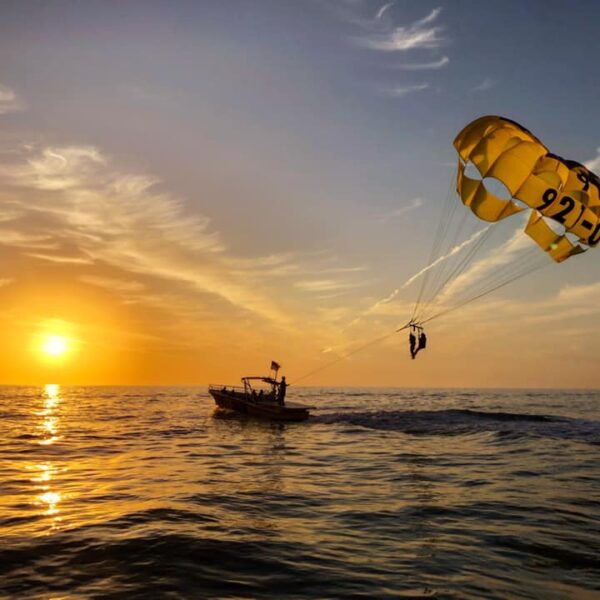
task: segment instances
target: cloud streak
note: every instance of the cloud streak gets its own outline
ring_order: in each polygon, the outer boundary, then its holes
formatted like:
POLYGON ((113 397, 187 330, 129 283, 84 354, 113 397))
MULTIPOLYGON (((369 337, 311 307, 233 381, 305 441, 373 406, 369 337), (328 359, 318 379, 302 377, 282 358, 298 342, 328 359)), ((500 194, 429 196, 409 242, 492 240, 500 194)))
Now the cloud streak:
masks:
POLYGON ((363 37, 360 41, 362 45, 372 49, 387 52, 403 52, 418 49, 436 49, 440 47, 446 42, 442 35, 443 27, 439 25, 432 25, 437 19, 442 9, 436 8, 423 18, 407 26, 396 27, 389 31, 377 33, 373 33, 369 36, 363 37))
POLYGON ((426 82, 421 84, 416 84, 398 85, 391 87, 382 89, 382 92, 386 95, 395 98, 402 98, 408 95, 423 91, 431 87, 426 82))
POLYGON ((138 281, 117 279, 117 278, 104 277, 95 275, 82 275, 79 279, 85 283, 107 289, 112 291, 116 290, 120 292, 131 293, 138 293, 146 290, 146 286, 138 281))
POLYGON ((482 92, 487 91, 496 86, 498 82, 490 78, 485 78, 483 81, 471 89, 472 92, 482 92))
POLYGON ((321 293, 325 292, 345 290, 354 288, 358 285, 353 282, 335 280, 333 279, 323 279, 319 280, 307 280, 296 282, 294 286, 305 291, 321 293))
POLYGON ((53 255, 37 253, 27 253, 26 255, 30 257, 50 262, 62 264, 93 264, 92 260, 81 257, 71 257, 67 256, 53 255))
POLYGON ((229 256, 219 233, 211 229, 209 219, 204 216, 188 216, 184 214, 182 200, 158 190, 156 178, 119 172, 113 168, 108 158, 95 148, 70 146, 64 148, 50 147, 29 151, 22 161, 0 168, 0 181, 22 191, 16 194, 16 203, 20 212, 28 217, 27 222, 35 225, 22 226, 10 244, 10 237, 2 236, 3 244, 29 247, 36 244, 47 244, 49 240, 61 248, 67 243, 74 251, 67 254, 63 251, 36 253, 35 258, 58 263, 78 265, 93 263, 110 265, 127 273, 136 273, 187 285, 191 290, 216 296, 239 309, 243 309, 282 326, 288 322, 288 317, 269 297, 268 293, 259 291, 244 282, 244 278, 229 269, 227 263, 229 256))
POLYGON ((383 5, 378 11, 375 17, 376 20, 380 20, 383 16, 395 3, 395 1, 393 1, 383 5))
POLYGON ((596 172, 600 171, 600 147, 598 148, 597 149, 597 156, 593 159, 585 163, 585 166, 590 170, 596 172))
POLYGON ((450 60, 447 56, 443 56, 438 60, 425 63, 409 63, 405 64, 397 65, 397 68, 405 70, 434 70, 442 68, 449 64, 450 60))
POLYGON ((8 87, 0 85, 0 115, 21 110, 24 108, 24 104, 18 96, 15 91, 8 87))
POLYGON ((413 198, 409 204, 398 208, 390 212, 381 219, 381 221, 386 222, 393 220, 398 219, 402 217, 407 213, 412 211, 423 206, 423 200, 420 198, 413 198))
POLYGON ((156 177, 126 172, 116 168, 110 158, 94 146, 22 146, 11 163, 0 164, 0 185, 10 190, 11 207, 0 215, 0 245, 32 261, 43 261, 58 268, 73 270, 73 276, 83 283, 106 288, 127 303, 143 303, 151 307, 162 307, 183 318, 193 319, 202 313, 204 320, 225 320, 232 324, 237 318, 260 319, 261 327, 269 324, 281 331, 296 332, 295 324, 315 310, 299 297, 305 293, 349 292, 364 281, 364 266, 348 266, 330 252, 280 253, 254 257, 233 253, 207 216, 199 214, 189 215, 184 200, 169 193, 156 177), (296 287, 297 296, 281 293, 285 285, 296 287), (137 281, 132 287, 127 282, 137 281))

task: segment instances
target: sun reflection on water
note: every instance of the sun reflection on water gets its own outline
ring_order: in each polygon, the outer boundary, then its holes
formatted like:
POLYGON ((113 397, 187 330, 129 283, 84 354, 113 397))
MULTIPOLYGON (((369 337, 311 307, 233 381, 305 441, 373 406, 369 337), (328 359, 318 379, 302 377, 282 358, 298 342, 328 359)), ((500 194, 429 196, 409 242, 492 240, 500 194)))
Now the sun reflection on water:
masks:
POLYGON ((41 438, 38 443, 41 445, 51 445, 63 437, 58 435, 59 425, 59 417, 55 412, 59 405, 61 400, 60 395, 60 387, 56 384, 47 384, 44 388, 43 409, 36 414, 44 418, 38 428, 41 430, 41 438))
POLYGON ((61 499, 60 493, 48 491, 38 497, 41 503, 47 506, 47 510, 45 512, 46 515, 53 515, 58 514, 59 510, 57 506, 61 499))
POLYGON ((52 462, 48 462, 32 465, 26 468, 31 471, 34 471, 34 476, 29 480, 34 484, 35 496, 32 504, 43 509, 42 514, 53 517, 50 527, 51 531, 57 529, 61 521, 59 504, 62 499, 61 493, 55 490, 56 484, 54 480, 59 470, 52 462))
MULTIPOLYGON (((44 515, 52 517, 50 529, 54 530, 58 528, 61 521, 60 508, 62 497, 61 493, 56 490, 56 477, 60 469, 50 460, 28 466, 28 470, 33 471, 31 481, 34 485, 35 494, 33 505, 41 507, 44 515)), ((42 399, 43 403, 41 411, 34 413, 42 418, 37 426, 39 433, 38 445, 49 446, 62 439, 63 435, 58 435, 60 427, 60 416, 59 409, 61 402, 60 386, 56 384, 46 384, 44 388, 42 399)))
POLYGON ((31 479, 32 482, 43 484, 45 482, 49 482, 52 478, 54 470, 51 463, 45 463, 27 467, 30 469, 35 469, 41 472, 31 479))
POLYGON ((45 399, 45 404, 48 409, 55 407, 58 403, 60 399, 60 388, 58 384, 46 384, 44 388, 46 398, 45 399))

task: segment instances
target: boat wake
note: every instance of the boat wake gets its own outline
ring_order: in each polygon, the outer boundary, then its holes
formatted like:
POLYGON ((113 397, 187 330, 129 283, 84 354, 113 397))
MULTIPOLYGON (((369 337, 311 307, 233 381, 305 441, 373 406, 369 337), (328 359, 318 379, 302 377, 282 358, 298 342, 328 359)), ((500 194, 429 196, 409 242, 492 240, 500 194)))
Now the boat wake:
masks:
POLYGON ((405 410, 350 412, 337 412, 315 417, 312 422, 357 426, 370 429, 396 431, 412 435, 464 435, 486 433, 493 433, 502 438, 527 436, 554 437, 573 440, 600 445, 600 422, 596 421, 535 414, 525 414, 506 412, 492 412, 464 409, 449 409, 436 411, 405 410))

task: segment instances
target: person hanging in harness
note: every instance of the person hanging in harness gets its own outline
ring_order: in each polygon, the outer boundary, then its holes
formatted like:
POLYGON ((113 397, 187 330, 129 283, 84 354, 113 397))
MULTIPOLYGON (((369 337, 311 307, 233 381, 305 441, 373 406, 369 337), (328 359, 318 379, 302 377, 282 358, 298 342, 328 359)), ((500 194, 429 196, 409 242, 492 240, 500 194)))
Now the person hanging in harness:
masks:
POLYGON ((411 322, 410 327, 409 342, 410 348, 411 358, 414 359, 419 351, 425 349, 427 344, 427 337, 424 331, 422 326, 411 322))
POLYGON ((418 338, 418 344, 417 348, 415 352, 415 356, 420 350, 424 350, 426 348, 427 342, 427 337, 423 330, 421 330, 421 331, 418 338))
POLYGON ((413 329, 412 327, 409 336, 409 341, 411 358, 414 359, 416 354, 415 349, 416 351, 416 342, 417 340, 413 329))

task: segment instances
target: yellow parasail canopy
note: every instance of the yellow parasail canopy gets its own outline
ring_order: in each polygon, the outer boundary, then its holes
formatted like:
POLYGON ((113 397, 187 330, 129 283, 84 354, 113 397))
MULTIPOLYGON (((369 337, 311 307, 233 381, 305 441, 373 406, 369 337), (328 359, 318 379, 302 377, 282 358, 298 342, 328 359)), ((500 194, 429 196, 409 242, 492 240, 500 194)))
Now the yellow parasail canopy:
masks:
POLYGON ((560 262, 600 242, 600 178, 581 164, 553 154, 529 131, 514 121, 498 116, 484 116, 467 125, 456 137, 454 145, 459 155, 457 178, 457 191, 462 201, 477 217, 489 222, 496 222, 528 208, 533 210, 525 231, 555 261, 560 262), (512 199, 505 201, 487 190, 485 181, 488 177, 498 180, 510 191, 512 199), (543 218, 548 218, 560 224, 564 230, 563 234, 556 234, 543 218), (482 179, 476 179, 464 174, 467 165, 473 165, 482 179))

